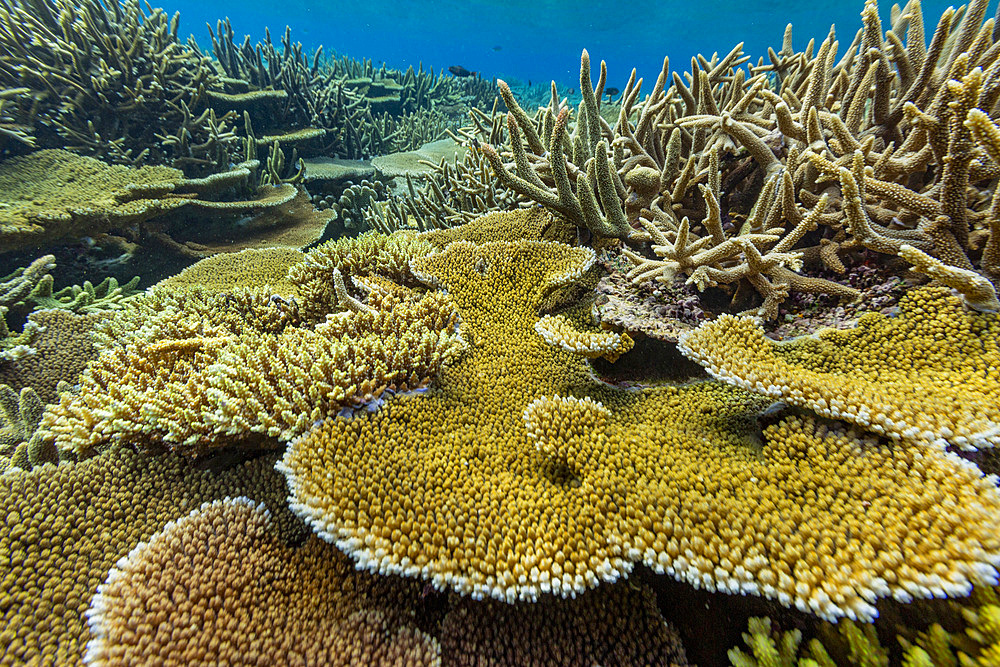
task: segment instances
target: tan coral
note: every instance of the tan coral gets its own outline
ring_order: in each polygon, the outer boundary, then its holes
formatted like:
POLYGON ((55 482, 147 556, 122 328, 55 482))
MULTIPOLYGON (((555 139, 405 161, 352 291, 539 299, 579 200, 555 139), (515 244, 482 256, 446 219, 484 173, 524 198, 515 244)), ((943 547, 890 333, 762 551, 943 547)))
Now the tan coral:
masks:
POLYGON ((584 358, 545 343, 532 329, 549 291, 581 279, 593 256, 589 250, 546 242, 472 244, 463 240, 411 264, 416 274, 454 297, 470 349, 425 393, 389 399, 377 412, 330 420, 292 443, 280 465, 290 482, 292 507, 324 538, 335 543, 367 570, 423 578, 440 588, 513 602, 553 594, 567 598, 628 574, 636 562, 709 590, 761 595, 827 618, 875 616, 877 598, 965 594, 972 582, 993 581, 1000 558, 1000 491, 972 465, 937 450, 885 442, 803 420, 787 420, 761 443, 755 437, 755 418, 770 400, 713 381, 635 392, 596 383, 584 358))
POLYGON ((233 495, 249 495, 266 503, 284 540, 302 536, 297 520, 285 510, 286 488, 281 478, 272 471, 273 460, 266 456, 219 471, 200 470, 177 456, 146 457, 124 448, 80 463, 49 466, 28 472, 8 473, 0 478, 0 553, 5 554, 0 563, 0 620, 1 664, 79 664, 89 637, 85 615, 94 592, 118 557, 126 553, 140 541, 148 539, 166 523, 185 514, 204 502, 233 495))
MULTIPOLYGON (((144 664, 153 661, 165 665, 313 664, 332 665, 371 664, 440 665, 438 642, 414 627, 406 611, 387 608, 387 600, 364 595, 366 574, 357 573, 344 556, 314 537, 298 547, 286 546, 272 529, 269 511, 245 497, 212 501, 168 524, 117 562, 94 597, 86 616, 93 636, 88 645, 84 663, 103 666, 144 664)), ((412 599, 418 594, 412 585, 402 585, 412 599)))
POLYGON ((315 422, 352 408, 376 405, 384 392, 409 391, 424 387, 463 346, 462 338, 455 331, 457 313, 446 295, 404 295, 374 290, 365 311, 336 314, 312 330, 298 326, 296 305, 262 292, 225 293, 207 296, 194 292, 173 296, 156 315, 131 329, 131 337, 113 336, 84 374, 79 391, 63 395, 58 405, 50 406, 43 419, 44 436, 62 450, 86 452, 103 442, 129 440, 148 446, 163 445, 195 454, 241 439, 260 440, 260 436, 286 441, 310 429, 315 422))
POLYGON ((720 379, 831 417, 846 420, 908 442, 938 446, 952 445, 966 449, 1000 445, 1000 321, 994 314, 978 314, 964 309, 961 300, 940 287, 913 291, 900 302, 900 314, 892 318, 873 313, 863 315, 854 329, 820 331, 815 336, 778 344, 770 340, 753 320, 724 315, 681 337, 680 350, 720 379))
POLYGON ((467 599, 459 600, 443 619, 441 630, 442 658, 445 663, 464 666, 481 664, 526 666, 542 664, 563 667, 582 665, 641 665, 663 667, 688 665, 685 652, 676 629, 664 620, 657 606, 655 593, 646 585, 633 582, 620 582, 599 587, 572 600, 548 598, 536 602, 511 605, 492 600, 475 601, 467 599))

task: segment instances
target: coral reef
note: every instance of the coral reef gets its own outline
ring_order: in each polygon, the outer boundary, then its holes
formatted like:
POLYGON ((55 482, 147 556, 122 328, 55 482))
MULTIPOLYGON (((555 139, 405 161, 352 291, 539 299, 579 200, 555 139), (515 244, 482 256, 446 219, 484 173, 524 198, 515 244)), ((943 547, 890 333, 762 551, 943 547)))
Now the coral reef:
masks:
POLYGON ((280 476, 272 472, 273 460, 264 456, 226 470, 198 470, 178 456, 145 457, 123 447, 84 462, 0 475, 0 516, 5 516, 5 528, 0 533, 0 553, 5 554, 2 570, 3 588, 0 598, 2 621, 0 664, 11 665, 38 662, 69 665, 80 664, 89 635, 85 614, 97 587, 118 558, 170 522, 203 503, 228 496, 249 495, 267 504, 284 539, 301 536, 301 528, 285 507, 286 488, 280 476))
POLYGON ((504 600, 533 599, 549 593, 567 597, 627 574, 637 562, 709 590, 757 594, 826 618, 875 616, 875 600, 890 594, 898 599, 967 593, 971 583, 995 579, 1000 494, 992 480, 954 454, 895 444, 810 418, 788 418, 755 439, 755 417, 768 406, 764 399, 712 382, 636 392, 611 388, 594 381, 584 358, 546 344, 534 331, 538 307, 552 290, 579 280, 593 261, 593 251, 555 243, 524 240, 508 243, 455 241, 442 252, 410 261, 415 275, 454 298, 470 348, 425 394, 393 397, 375 413, 328 421, 292 443, 281 464, 292 490, 291 505, 319 534, 338 545, 368 570, 427 578, 435 587, 504 600), (962 506, 961 520, 950 511, 962 506))
POLYGON ((299 547, 288 547, 271 529, 268 510, 246 498, 228 498, 204 504, 183 518, 171 522, 116 563, 92 601, 87 617, 92 634, 84 661, 96 665, 131 665, 153 661, 166 665, 242 664, 252 662, 336 665, 373 664, 440 665, 438 642, 407 622, 400 603, 419 594, 413 585, 399 584, 400 594, 380 600, 363 580, 371 575, 357 573, 344 556, 315 536, 299 547), (177 590, 185 591, 184 600, 177 600, 177 590))
POLYGON ((759 326, 750 319, 725 315, 681 336, 679 347, 685 355, 707 368, 714 377, 827 416, 855 423, 894 439, 929 445, 972 449, 1000 444, 1000 350, 997 346, 1000 324, 995 314, 979 314, 965 310, 960 299, 951 296, 944 288, 928 287, 910 293, 900 301, 900 313, 894 318, 872 313, 862 316, 855 329, 819 331, 816 335, 779 343, 769 340, 759 326))
POLYGON ((5 261, 0 283, 0 665, 15 664, 617 664, 718 664, 727 653, 733 665, 1000 665, 1000 454, 1000 25, 981 0, 945 12, 927 31, 919 0, 892 7, 886 22, 874 0, 866 0, 855 36, 830 32, 797 51, 789 25, 782 46, 753 61, 740 45, 674 71, 666 59, 651 89, 633 74, 620 93, 583 50, 578 87, 510 85, 464 71, 404 70, 305 47, 284 33, 240 40, 227 19, 209 28, 211 51, 179 38, 179 18, 131 0, 5 0, 0 5, 0 242, 5 261), (139 294, 133 274, 157 284, 139 294))

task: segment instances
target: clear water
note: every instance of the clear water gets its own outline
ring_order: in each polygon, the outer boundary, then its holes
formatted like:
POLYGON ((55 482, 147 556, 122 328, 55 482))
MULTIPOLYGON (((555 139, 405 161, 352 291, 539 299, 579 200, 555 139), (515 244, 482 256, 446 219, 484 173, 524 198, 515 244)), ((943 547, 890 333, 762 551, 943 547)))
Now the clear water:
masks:
MULTIPOLYGON (((406 69, 409 65, 440 68, 458 65, 485 75, 578 87, 580 50, 587 48, 595 62, 606 60, 609 70, 609 86, 623 88, 633 66, 650 86, 659 73, 664 55, 670 57, 673 70, 686 71, 693 54, 724 53, 743 40, 747 54, 766 57, 768 47, 779 49, 786 24, 793 23, 796 49, 803 48, 811 37, 821 41, 834 23, 844 51, 860 26, 861 1, 794 2, 787 0, 759 0, 755 2, 659 0, 644 2, 537 0, 454 0, 427 2, 419 0, 374 0, 346 3, 293 0, 277 3, 254 0, 240 3, 174 0, 161 4, 167 10, 181 12, 181 33, 193 33, 200 44, 210 44, 206 25, 228 15, 238 36, 249 34, 253 43, 262 37, 266 26, 277 40, 286 25, 291 27, 293 38, 309 48, 322 44, 327 51, 386 62, 390 67, 406 69)), ((934 21, 950 4, 941 0, 923 2, 925 21, 934 21)), ((883 21, 887 21, 892 3, 880 3, 883 21)), ((934 25, 925 26, 929 38, 934 25)))

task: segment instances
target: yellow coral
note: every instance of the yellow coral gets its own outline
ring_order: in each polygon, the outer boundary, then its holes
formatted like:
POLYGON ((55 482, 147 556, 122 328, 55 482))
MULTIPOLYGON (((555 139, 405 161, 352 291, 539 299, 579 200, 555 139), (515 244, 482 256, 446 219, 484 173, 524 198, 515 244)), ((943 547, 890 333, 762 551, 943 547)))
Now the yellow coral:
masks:
POLYGON ((129 440, 145 446, 161 444, 195 454, 255 435, 288 440, 308 429, 317 421, 346 409, 373 404, 385 391, 405 391, 422 388, 463 345, 455 330, 457 313, 446 295, 402 295, 378 291, 372 293, 368 310, 337 314, 313 329, 299 327, 295 305, 259 292, 244 291, 207 296, 196 292, 164 297, 164 307, 147 319, 140 304, 123 318, 133 324, 107 342, 99 358, 86 369, 77 392, 63 394, 59 403, 48 408, 42 420, 43 437, 61 449, 84 452, 106 441, 129 440))
POLYGON ((214 292, 230 291, 236 288, 268 288, 272 293, 287 297, 297 295, 297 286, 286 280, 289 269, 303 260, 306 255, 298 249, 285 247, 259 249, 248 249, 235 253, 223 253, 201 260, 155 285, 157 289, 185 290, 198 289, 214 292))
POLYGON ((307 312, 316 320, 337 307, 338 301, 334 285, 334 270, 350 276, 364 276, 376 274, 401 283, 414 282, 409 266, 410 260, 427 254, 434 250, 434 246, 427 241, 418 238, 414 232, 401 231, 388 235, 370 231, 357 237, 348 237, 325 243, 309 252, 303 261, 291 267, 288 273, 288 281, 297 286, 303 298, 307 312))
POLYGON ((996 315, 975 313, 964 310, 961 300, 942 288, 924 288, 911 293, 901 300, 899 316, 887 317, 873 313, 863 315, 854 329, 821 331, 815 336, 780 344, 770 340, 753 320, 724 315, 681 337, 680 349, 717 378, 825 415, 849 421, 897 439, 938 446, 953 445, 968 449, 1000 444, 1000 319, 996 315))
POLYGON ((589 358, 603 357, 612 362, 633 347, 634 341, 625 333, 621 334, 611 331, 580 331, 563 315, 546 315, 535 323, 534 329, 547 343, 557 346, 564 350, 589 358))
POLYGON ((292 507, 323 537, 334 542, 368 570, 427 578, 437 587, 510 601, 552 593, 568 597, 628 573, 637 561, 704 589, 758 594, 828 618, 874 616, 876 598, 964 594, 972 582, 991 580, 1000 549, 1000 492, 972 466, 942 452, 885 443, 811 420, 791 419, 765 431, 763 448, 754 438, 754 416, 768 405, 766 399, 714 382, 634 392, 596 383, 582 357, 545 344, 532 330, 548 291, 580 279, 593 259, 591 251, 548 242, 489 243, 479 246, 460 240, 441 253, 413 261, 414 274, 448 291, 457 305, 470 350, 424 394, 394 397, 375 413, 330 420, 292 443, 281 464, 292 488, 292 507))

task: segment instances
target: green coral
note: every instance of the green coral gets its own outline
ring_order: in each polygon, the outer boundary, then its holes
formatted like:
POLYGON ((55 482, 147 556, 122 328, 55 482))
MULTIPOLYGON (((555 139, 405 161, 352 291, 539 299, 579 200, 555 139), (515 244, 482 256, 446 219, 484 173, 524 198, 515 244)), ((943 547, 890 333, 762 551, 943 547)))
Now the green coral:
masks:
POLYGON ((44 408, 43 402, 33 389, 26 387, 18 393, 7 384, 0 384, 0 471, 4 471, 14 466, 25 468, 55 459, 54 450, 46 445, 39 437, 35 437, 44 408))
MULTIPOLYGON (((881 644, 875 625, 843 620, 836 624, 825 622, 818 627, 818 637, 803 645, 801 631, 796 629, 779 632, 772 627, 771 618, 753 617, 748 620, 748 631, 742 635, 749 653, 737 648, 729 649, 728 656, 733 667, 886 667, 890 664, 889 650, 881 644)), ((959 621, 965 627, 950 633, 937 621, 908 638, 900 634, 896 638, 902 648, 901 663, 904 667, 986 667, 1000 664, 1000 595, 997 587, 977 588, 970 598, 949 604, 952 609, 957 608, 959 621)))

